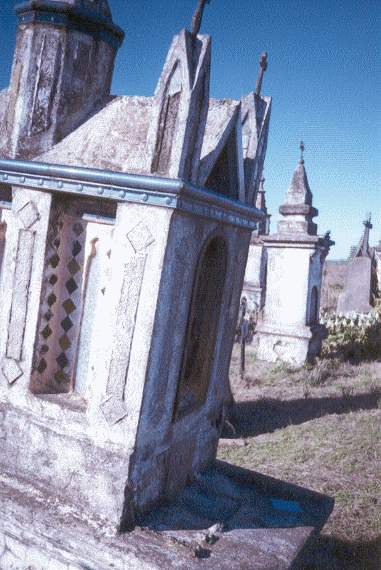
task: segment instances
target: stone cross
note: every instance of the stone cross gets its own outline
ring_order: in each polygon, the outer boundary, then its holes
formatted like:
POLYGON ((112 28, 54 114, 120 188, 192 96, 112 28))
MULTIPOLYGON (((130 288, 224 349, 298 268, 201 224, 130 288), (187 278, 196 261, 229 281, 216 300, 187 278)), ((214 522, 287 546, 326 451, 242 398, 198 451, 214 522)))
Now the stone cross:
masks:
POLYGON ((300 163, 303 164, 304 164, 304 156, 305 146, 303 141, 301 141, 299 147, 301 152, 300 163))
POLYGON ((255 94, 260 97, 261 91, 262 83, 264 75, 265 70, 266 71, 268 64, 268 56, 267 52, 262 52, 259 60, 260 68, 256 84, 256 89, 255 94))
POLYGON ((199 0, 198 5, 192 19, 192 36, 195 37, 197 36, 200 30, 203 16, 204 9, 206 4, 210 4, 210 0, 199 0))

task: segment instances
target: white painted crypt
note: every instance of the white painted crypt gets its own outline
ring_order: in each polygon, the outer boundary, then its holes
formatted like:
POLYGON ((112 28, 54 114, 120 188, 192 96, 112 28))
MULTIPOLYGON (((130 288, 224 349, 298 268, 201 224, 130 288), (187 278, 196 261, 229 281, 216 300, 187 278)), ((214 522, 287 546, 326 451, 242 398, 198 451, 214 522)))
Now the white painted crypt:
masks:
MULTIPOLYGON (((234 332, 251 234, 264 215, 255 207, 268 137, 271 101, 257 90, 238 101, 210 99, 211 38, 199 33, 200 20, 175 36, 153 97, 110 96, 113 62, 124 33, 114 24, 106 0, 92 2, 41 0, 25 2, 18 7, 17 41, 9 89, 0 92, 0 462, 2 473, 14 481, 27 481, 87 514, 121 529, 133 529, 136 516, 163 500, 175 496, 195 475, 213 463, 224 415, 223 411, 234 332)), ((268 335, 269 323, 286 314, 300 320, 300 337, 309 342, 311 328, 304 323, 307 307, 319 302, 311 300, 328 244, 309 231, 311 206, 298 205, 295 212, 289 204, 287 228, 279 227, 279 235, 266 238, 271 273, 288 286, 282 268, 297 263, 310 278, 308 289, 302 289, 304 313, 297 298, 272 306, 273 284, 268 282, 266 316, 261 331, 260 351, 274 345, 274 328, 268 335)), ((295 177, 304 176, 304 166, 299 166, 295 177)), ((281 329, 282 339, 291 338, 281 329)))

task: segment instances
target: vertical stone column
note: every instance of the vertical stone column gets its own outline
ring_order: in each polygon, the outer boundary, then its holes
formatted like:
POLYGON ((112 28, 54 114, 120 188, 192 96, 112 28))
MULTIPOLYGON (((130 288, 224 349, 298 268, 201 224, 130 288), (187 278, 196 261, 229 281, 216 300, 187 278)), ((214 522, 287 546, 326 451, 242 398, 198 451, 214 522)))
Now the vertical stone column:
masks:
POLYGON ((28 393, 37 323, 43 274, 47 232, 51 202, 51 194, 35 191, 15 188, 12 205, 12 212, 7 229, 7 242, 6 255, 3 261, 3 294, 0 311, 0 390, 7 393, 10 400, 17 394, 22 397, 28 393))
POLYGON ((167 242, 167 238, 172 210, 142 205, 119 204, 114 231, 110 264, 111 278, 106 288, 103 306, 94 322, 94 329, 99 331, 98 337, 93 340, 93 356, 90 365, 95 372, 89 390, 89 419, 99 437, 106 435, 117 441, 121 440, 125 446, 133 443, 141 410, 143 392, 162 269, 167 242))

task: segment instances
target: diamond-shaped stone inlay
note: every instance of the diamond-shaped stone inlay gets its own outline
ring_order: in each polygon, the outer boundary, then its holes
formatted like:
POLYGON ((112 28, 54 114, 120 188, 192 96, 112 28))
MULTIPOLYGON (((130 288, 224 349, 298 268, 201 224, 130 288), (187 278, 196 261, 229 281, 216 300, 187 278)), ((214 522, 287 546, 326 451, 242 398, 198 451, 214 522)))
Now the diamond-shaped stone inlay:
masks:
POLYGON ((71 275, 75 275, 81 269, 79 264, 77 263, 75 259, 72 259, 68 265, 68 269, 71 275))
POLYGON ((82 248, 81 244, 76 240, 73 245, 72 251, 72 255, 75 256, 76 256, 81 252, 82 248))
POLYGON ((65 285, 69 293, 72 294, 77 288, 78 290, 78 286, 76 282, 73 278, 72 278, 65 283, 65 285))
POLYGON ((4 358, 2 365, 2 371, 9 384, 13 384, 15 382, 23 375, 23 371, 17 361, 11 358, 4 358))
POLYGON ((66 382, 68 381, 68 377, 63 370, 58 370, 54 375, 55 380, 58 382, 66 382))
POLYGON ((116 397, 112 396, 111 397, 102 402, 100 406, 104 416, 109 425, 114 425, 120 421, 128 415, 127 409, 124 402, 120 400, 116 397))
POLYGON ((69 349, 71 345, 71 342, 67 336, 68 335, 63 335, 59 340, 59 344, 62 350, 65 351, 69 349))
POLYGON ((26 204, 17 212, 18 216, 22 223, 25 229, 28 229, 41 218, 38 210, 36 206, 33 201, 30 201, 26 204))
POLYGON ((62 352, 56 359, 56 361, 60 367, 61 368, 63 369, 64 368, 68 365, 69 362, 64 352, 62 352))
POLYGON ((49 283, 53 286, 57 283, 58 279, 58 278, 54 273, 49 279, 49 283))
POLYGON ((48 305, 50 306, 54 305, 54 304, 57 300, 57 298, 55 294, 53 293, 51 294, 50 294, 47 300, 48 305))
POLYGON ((65 311, 68 315, 72 313, 75 309, 76 311, 76 307, 75 305, 71 299, 67 299, 62 305, 65 311))
POLYGON ((73 324, 70 318, 68 317, 66 317, 61 323, 62 328, 67 332, 73 327, 73 324))
POLYGON ((76 236, 78 236, 82 234, 84 230, 84 229, 83 225, 79 223, 75 223, 73 226, 73 231, 76 236))
POLYGON ((47 366, 46 360, 43 358, 42 357, 37 368, 37 371, 41 374, 46 370, 47 366))
POLYGON ((54 254, 50 259, 49 261, 50 265, 54 268, 56 268, 59 263, 60 259, 58 255, 59 254, 54 254))
POLYGON ((50 337, 53 331, 52 330, 48 324, 43 330, 41 334, 45 340, 50 337))
POLYGON ((50 310, 50 309, 45 313, 44 318, 48 321, 50 321, 53 316, 53 314, 50 310))
POLYGON ((127 235, 127 237, 135 251, 136 252, 140 252, 146 248, 155 241, 153 236, 148 228, 143 222, 139 222, 127 235))

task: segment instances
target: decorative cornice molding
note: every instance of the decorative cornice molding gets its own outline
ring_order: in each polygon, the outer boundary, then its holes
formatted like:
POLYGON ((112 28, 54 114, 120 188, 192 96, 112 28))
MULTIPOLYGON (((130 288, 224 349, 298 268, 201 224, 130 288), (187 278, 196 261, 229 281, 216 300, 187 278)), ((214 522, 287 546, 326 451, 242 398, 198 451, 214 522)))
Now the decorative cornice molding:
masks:
POLYGON ((193 214, 240 227, 253 231, 256 227, 257 223, 263 216, 262 212, 239 201, 231 199, 180 180, 122 173, 85 168, 46 164, 32 161, 0 160, 0 181, 14 186, 55 193, 68 194, 102 200, 111 200, 119 202, 131 202, 174 209, 186 213, 193 214))
POLYGON ((19 20, 19 24, 27 24, 31 22, 37 22, 46 23, 69 27, 97 37, 106 42, 116 49, 120 47, 124 39, 125 33, 120 27, 113 23, 112 19, 101 14, 95 10, 87 7, 67 4, 65 1, 59 2, 52 2, 49 0, 30 0, 16 5, 15 10, 19 20))

